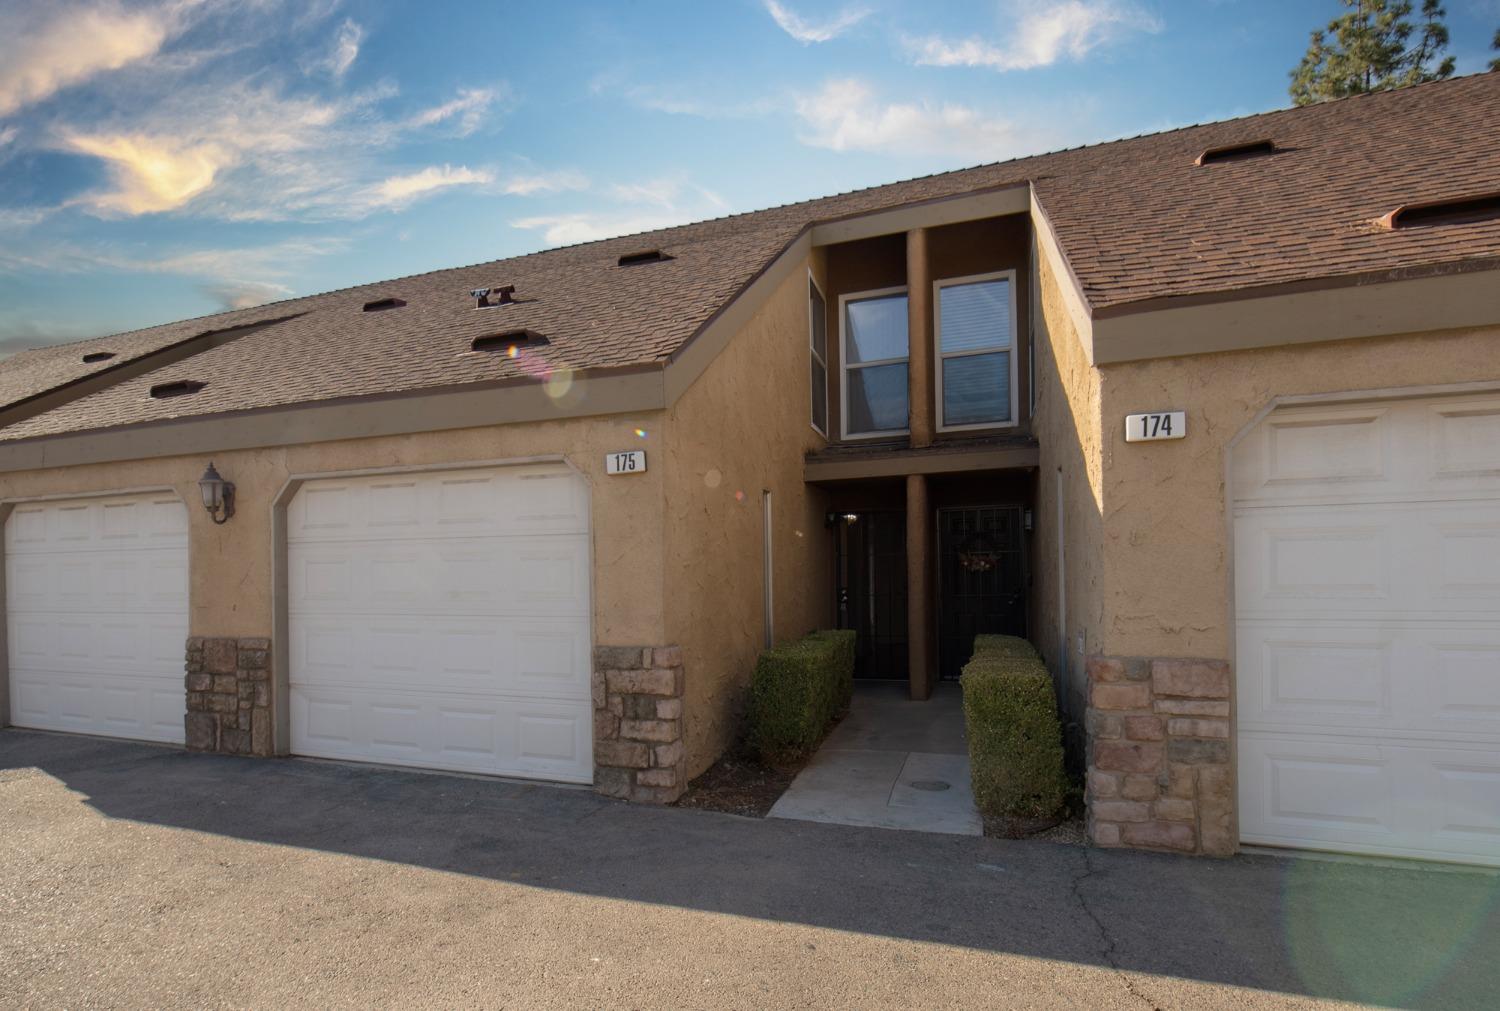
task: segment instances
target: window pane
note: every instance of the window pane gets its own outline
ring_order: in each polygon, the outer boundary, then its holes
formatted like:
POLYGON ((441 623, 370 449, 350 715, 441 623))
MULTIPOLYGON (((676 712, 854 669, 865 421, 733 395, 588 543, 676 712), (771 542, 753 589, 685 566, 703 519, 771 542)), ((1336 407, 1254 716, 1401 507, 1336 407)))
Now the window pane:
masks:
POLYGON ((826 371, 825 366, 814 359, 811 363, 812 405, 812 422, 819 431, 827 433, 827 394, 826 371))
POLYGON ((1009 348, 1011 341, 1010 296, 1008 279, 944 286, 939 289, 939 307, 941 327, 940 348, 943 353, 990 349, 1009 348))
POLYGON ((850 434, 903 430, 908 426, 908 367, 906 363, 901 363, 849 370, 848 375, 848 391, 849 401, 847 414, 850 434))
POLYGON ((897 295, 846 302, 846 363, 855 363, 887 359, 906 358, 908 354, 908 319, 907 296, 897 295))
POLYGON ((1009 421, 1009 352, 944 359, 943 364, 943 417, 945 426, 1009 421))
POLYGON ((811 347, 820 359, 827 362, 826 333, 826 303, 822 296, 810 281, 809 288, 811 327, 811 347))

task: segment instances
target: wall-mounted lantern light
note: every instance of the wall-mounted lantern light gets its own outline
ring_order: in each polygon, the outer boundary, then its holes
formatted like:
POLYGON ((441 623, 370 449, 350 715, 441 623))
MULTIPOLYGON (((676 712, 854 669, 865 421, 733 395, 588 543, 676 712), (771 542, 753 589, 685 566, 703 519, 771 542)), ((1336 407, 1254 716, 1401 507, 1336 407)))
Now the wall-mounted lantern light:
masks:
POLYGON ((199 482, 204 508, 208 510, 215 524, 223 524, 234 514, 234 484, 222 478, 211 462, 199 482))
POLYGON ((846 513, 828 512, 825 517, 825 525, 830 529, 835 527, 841 522, 848 526, 858 521, 859 517, 857 513, 846 513))

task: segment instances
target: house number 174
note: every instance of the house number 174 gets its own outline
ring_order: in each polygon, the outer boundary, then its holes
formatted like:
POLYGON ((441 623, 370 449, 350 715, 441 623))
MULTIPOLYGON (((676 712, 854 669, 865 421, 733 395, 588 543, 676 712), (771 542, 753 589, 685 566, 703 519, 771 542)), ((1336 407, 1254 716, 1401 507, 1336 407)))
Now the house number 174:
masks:
POLYGON ((1180 411, 1131 414, 1126 416, 1125 438, 1127 442, 1167 440, 1184 438, 1186 434, 1185 412, 1180 411))

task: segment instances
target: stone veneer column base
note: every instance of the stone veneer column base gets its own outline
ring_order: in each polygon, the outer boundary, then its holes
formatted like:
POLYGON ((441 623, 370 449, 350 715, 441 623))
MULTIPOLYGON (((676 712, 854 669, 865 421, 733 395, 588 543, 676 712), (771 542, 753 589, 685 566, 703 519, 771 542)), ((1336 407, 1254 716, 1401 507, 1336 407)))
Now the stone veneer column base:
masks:
POLYGON ((686 788, 686 759, 683 735, 683 667, 679 647, 600 646, 593 651, 593 677, 595 790, 603 795, 640 802, 667 804, 679 798, 686 788))
POLYGON ((266 638, 217 638, 195 637, 186 640, 186 668, 187 712, 185 718, 186 746, 193 751, 268 757, 275 753, 272 729, 270 640, 266 638))
POLYGON ((1126 846, 1219 856, 1231 855, 1239 848, 1234 818, 1230 736, 1230 667, 1220 660, 1094 656, 1088 659, 1089 704, 1086 715, 1087 745, 1087 818, 1089 839, 1098 846, 1126 846))

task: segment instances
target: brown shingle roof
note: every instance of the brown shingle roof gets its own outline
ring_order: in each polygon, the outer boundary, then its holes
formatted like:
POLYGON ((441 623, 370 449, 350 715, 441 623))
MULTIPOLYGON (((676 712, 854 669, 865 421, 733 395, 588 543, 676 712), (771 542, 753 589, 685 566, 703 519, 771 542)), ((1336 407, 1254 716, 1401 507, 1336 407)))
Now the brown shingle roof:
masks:
POLYGON ((1373 221, 1400 204, 1500 189, 1500 74, 1486 74, 936 175, 733 217, 390 281, 15 356, 0 365, 0 402, 9 403, 88 373, 78 358, 96 346, 142 354, 205 330, 299 314, 229 343, 8 427, 0 439, 13 439, 175 417, 456 385, 526 375, 527 361, 467 352, 473 337, 521 326, 547 334, 546 361, 582 370, 658 363, 671 355, 810 223, 1009 184, 1031 183, 1094 312, 1113 314, 1143 302, 1342 277, 1451 269, 1455 263, 1500 259, 1500 220, 1389 232, 1373 221), (1267 137, 1279 150, 1268 156, 1196 167, 1194 161, 1204 150, 1267 137), (470 288, 515 284, 518 306, 475 311, 470 288), (207 380, 203 392, 164 402, 149 399, 149 385, 176 379, 207 380), (657 246, 675 258, 647 266, 617 267, 618 255, 657 246), (404 308, 364 314, 363 302, 387 296, 403 298, 404 308))

